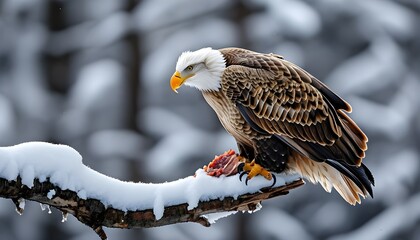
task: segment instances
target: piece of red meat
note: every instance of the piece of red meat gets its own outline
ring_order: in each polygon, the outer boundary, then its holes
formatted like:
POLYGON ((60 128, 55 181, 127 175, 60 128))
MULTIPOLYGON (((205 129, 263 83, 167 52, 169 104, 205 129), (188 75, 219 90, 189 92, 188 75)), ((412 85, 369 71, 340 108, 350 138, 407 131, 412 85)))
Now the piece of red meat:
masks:
POLYGON ((222 175, 231 176, 229 175, 234 175, 238 173, 237 168, 242 158, 236 154, 234 150, 229 150, 224 153, 220 155, 215 157, 208 165, 209 166, 204 166, 204 171, 206 171, 208 175, 218 177, 222 175))

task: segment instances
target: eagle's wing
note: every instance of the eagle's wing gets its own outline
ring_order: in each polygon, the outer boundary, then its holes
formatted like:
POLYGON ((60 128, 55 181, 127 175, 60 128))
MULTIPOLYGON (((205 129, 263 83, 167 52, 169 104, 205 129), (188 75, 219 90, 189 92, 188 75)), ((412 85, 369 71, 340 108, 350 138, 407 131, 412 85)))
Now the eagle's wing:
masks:
POLYGON ((280 56, 272 54, 259 54, 252 52, 251 56, 246 56, 246 61, 230 61, 222 77, 222 88, 227 97, 238 107, 242 115, 253 128, 263 134, 274 134, 294 149, 312 159, 322 161, 327 159, 342 160, 351 165, 360 165, 366 149, 367 138, 354 122, 342 110, 351 111, 350 106, 321 82, 299 67, 282 59, 280 56))

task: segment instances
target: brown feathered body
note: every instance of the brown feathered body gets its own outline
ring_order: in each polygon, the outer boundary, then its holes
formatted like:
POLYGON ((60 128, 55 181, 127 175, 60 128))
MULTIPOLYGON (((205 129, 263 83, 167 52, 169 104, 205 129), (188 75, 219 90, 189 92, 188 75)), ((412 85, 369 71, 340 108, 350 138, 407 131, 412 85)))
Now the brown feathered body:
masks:
POLYGON ((256 163, 273 172, 296 172, 313 182, 319 182, 328 193, 334 187, 346 201, 353 205, 368 194, 372 195, 372 189, 373 179, 372 175, 362 162, 367 148, 367 137, 353 121, 344 113, 351 111, 351 106, 334 93, 324 84, 304 70, 292 63, 275 54, 263 54, 237 48, 219 49, 225 59, 226 68, 221 77, 221 91, 204 91, 203 95, 208 103, 213 108, 224 127, 237 141, 240 154, 249 159, 255 159, 256 163))

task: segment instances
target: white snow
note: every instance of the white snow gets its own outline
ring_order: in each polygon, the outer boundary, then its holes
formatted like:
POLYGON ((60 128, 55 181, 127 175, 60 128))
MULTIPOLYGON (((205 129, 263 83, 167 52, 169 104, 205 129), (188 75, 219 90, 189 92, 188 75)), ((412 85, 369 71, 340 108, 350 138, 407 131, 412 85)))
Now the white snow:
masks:
MULTIPOLYGON (((191 176, 175 181, 155 184, 151 183, 138 183, 121 181, 107 176, 93 170, 82 163, 82 156, 74 149, 65 145, 58 145, 42 142, 30 142, 8 147, 0 147, 0 177, 10 180, 15 180, 19 175, 22 179, 22 183, 29 187, 33 186, 34 178, 50 179, 50 182, 64 190, 66 189, 74 191, 81 197, 98 199, 106 206, 125 211, 132 210, 153 209, 156 219, 160 219, 163 215, 165 206, 175 205, 188 202, 188 210, 196 207, 199 201, 204 201, 214 199, 222 199, 226 197, 235 197, 247 193, 254 193, 272 183, 259 176, 249 181, 247 186, 236 176, 227 177, 223 176, 218 178, 209 176, 201 169, 196 170, 195 176, 191 176)), ((280 186, 300 178, 296 175, 288 175, 278 174, 276 186, 280 186)))
POLYGON ((229 211, 225 212, 219 212, 203 215, 208 221, 211 224, 213 224, 218 220, 222 218, 224 218, 236 213, 238 212, 236 211, 229 211))
POLYGON ((51 189, 47 194, 47 198, 50 199, 52 199, 56 193, 57 192, 53 189, 51 189))

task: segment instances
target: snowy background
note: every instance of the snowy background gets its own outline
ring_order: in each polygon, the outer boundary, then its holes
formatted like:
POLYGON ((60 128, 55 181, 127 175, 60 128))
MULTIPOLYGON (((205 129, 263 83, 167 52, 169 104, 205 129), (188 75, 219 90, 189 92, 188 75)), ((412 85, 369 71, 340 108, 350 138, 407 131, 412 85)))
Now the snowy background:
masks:
MULTIPOLYGON (((336 193, 326 194, 321 187, 308 184, 293 191, 287 196, 267 201, 260 212, 252 214, 238 214, 222 219, 208 229, 196 224, 183 224, 153 229, 119 230, 106 229, 110 239, 288 239, 420 239, 420 137, 420 0, 358 0, 348 1, 318 0, 211 0, 145 1, 137 0, 2 0, 0 5, 0 146, 6 146, 28 141, 46 141, 70 145, 83 155, 85 164, 102 173, 124 180, 151 182, 169 181, 190 175, 218 154, 236 146, 233 139, 225 133, 213 112, 197 90, 183 87, 176 95, 169 88, 169 79, 174 70, 177 57, 183 51, 209 46, 216 48, 235 46, 262 52, 275 52, 298 64, 326 83, 353 106, 352 116, 369 137, 369 148, 365 162, 375 175, 377 185, 374 189, 375 199, 366 199, 361 206, 351 207, 336 193)), ((0 198, 0 239, 96 239, 94 232, 71 217, 61 224, 61 213, 53 210, 50 216, 35 203, 27 203, 23 217, 17 215, 11 202, 0 198)))

